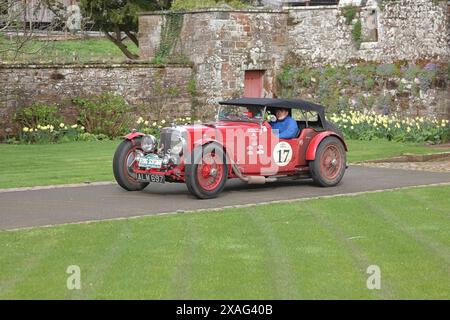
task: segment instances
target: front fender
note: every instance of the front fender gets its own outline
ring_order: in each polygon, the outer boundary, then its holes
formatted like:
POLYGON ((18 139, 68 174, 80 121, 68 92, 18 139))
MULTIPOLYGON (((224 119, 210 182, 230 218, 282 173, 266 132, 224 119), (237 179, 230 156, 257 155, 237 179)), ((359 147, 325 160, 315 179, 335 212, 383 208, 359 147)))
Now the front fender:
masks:
POLYGON ((320 133, 313 138, 310 143, 307 149, 306 154, 306 159, 307 161, 311 161, 315 160, 316 156, 317 149, 321 142, 327 137, 332 136, 337 137, 343 144, 346 152, 347 150, 348 152, 348 148, 345 142, 342 137, 331 131, 326 131, 320 133))
POLYGON ((134 139, 138 137, 146 136, 144 135, 146 134, 139 132, 133 132, 125 136, 125 139, 128 140, 132 141, 134 139))
POLYGON ((205 139, 199 139, 194 142, 192 150, 197 149, 195 148, 199 147, 212 143, 216 143, 223 147, 224 147, 222 143, 221 143, 215 139, 209 138, 205 139))

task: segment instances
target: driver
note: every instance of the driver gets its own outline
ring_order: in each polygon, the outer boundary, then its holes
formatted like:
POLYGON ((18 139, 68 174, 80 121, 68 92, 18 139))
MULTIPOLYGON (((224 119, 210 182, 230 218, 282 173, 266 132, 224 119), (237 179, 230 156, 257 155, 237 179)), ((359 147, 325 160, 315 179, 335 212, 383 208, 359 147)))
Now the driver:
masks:
POLYGON ((275 115, 278 121, 272 122, 270 124, 273 130, 274 135, 278 136, 281 139, 290 139, 295 138, 298 134, 299 129, 296 122, 289 114, 289 110, 284 108, 280 108, 275 111, 275 115))

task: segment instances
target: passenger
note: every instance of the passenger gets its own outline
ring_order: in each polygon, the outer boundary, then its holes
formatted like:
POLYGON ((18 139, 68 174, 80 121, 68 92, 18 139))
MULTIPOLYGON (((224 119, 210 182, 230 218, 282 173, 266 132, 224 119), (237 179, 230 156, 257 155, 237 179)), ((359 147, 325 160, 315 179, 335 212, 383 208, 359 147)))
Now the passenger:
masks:
POLYGON ((269 123, 273 130, 274 135, 278 136, 281 139, 292 139, 297 137, 299 129, 296 122, 293 118, 289 116, 289 110, 284 108, 276 109, 275 115, 278 121, 269 123))

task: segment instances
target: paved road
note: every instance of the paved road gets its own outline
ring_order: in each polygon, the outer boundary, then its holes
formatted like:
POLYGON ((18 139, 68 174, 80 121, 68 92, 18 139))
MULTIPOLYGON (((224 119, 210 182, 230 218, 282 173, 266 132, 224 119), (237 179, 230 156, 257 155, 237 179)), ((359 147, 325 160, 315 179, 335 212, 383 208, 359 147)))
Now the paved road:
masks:
POLYGON ((98 186, 72 187, 47 190, 38 190, 0 193, 0 230, 107 219, 125 217, 148 215, 159 213, 174 212, 180 210, 192 210, 282 200, 388 189, 392 188, 450 182, 450 173, 437 173, 351 166, 348 170, 341 184, 334 188, 322 188, 314 186, 311 181, 288 181, 262 185, 249 186, 237 180, 229 181, 226 188, 219 198, 211 200, 198 200, 189 194, 184 184, 151 185, 144 192, 126 192, 115 184, 98 186))

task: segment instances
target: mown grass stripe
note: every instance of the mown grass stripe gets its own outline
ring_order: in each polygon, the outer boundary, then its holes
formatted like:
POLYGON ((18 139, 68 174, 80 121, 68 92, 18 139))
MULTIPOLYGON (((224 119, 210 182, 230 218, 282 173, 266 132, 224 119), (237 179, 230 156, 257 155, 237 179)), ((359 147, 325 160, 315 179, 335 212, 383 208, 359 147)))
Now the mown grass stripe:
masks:
POLYGON ((268 254, 266 259, 267 269, 270 270, 270 277, 272 280, 276 299, 302 299, 301 294, 295 284, 299 283, 296 275, 292 268, 291 255, 289 251, 280 239, 277 233, 273 229, 271 221, 268 221, 268 217, 260 213, 257 208, 251 208, 249 216, 251 221, 264 237, 265 246, 268 254))

